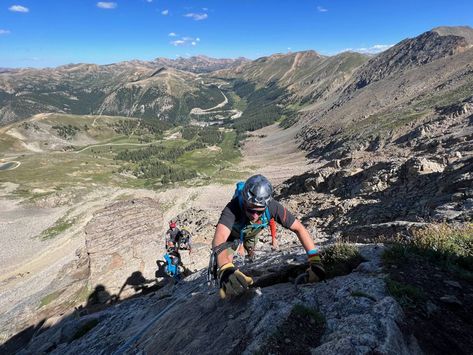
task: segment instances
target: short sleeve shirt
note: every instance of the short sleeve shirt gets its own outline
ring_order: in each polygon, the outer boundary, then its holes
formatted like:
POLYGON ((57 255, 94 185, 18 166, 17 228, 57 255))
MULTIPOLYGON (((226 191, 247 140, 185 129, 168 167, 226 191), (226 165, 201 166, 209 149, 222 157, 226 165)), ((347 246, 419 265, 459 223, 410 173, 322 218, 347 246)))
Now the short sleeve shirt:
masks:
POLYGON ((168 236, 168 240, 174 243, 177 243, 178 237, 178 236, 181 232, 180 229, 176 227, 177 228, 172 229, 168 229, 167 233, 169 237, 168 236))
MULTIPOLYGON (((242 225, 251 224, 245 213, 240 206, 238 199, 234 197, 226 206, 222 212, 218 223, 222 224, 229 228, 232 232, 232 235, 238 235, 242 225)), ((286 228, 290 228, 296 219, 294 215, 278 202, 273 199, 269 201, 268 207, 271 218, 274 218, 276 222, 286 228)))

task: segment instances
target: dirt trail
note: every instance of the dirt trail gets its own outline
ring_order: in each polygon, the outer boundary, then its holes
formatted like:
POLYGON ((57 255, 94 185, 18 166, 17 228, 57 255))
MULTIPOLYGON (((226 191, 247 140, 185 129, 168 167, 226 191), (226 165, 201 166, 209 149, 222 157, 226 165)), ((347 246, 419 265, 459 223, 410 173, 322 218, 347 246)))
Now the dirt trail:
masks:
POLYGON ((154 142, 146 143, 108 143, 91 145, 74 152, 75 153, 77 154, 85 151, 86 150, 98 147, 111 146, 149 146, 160 142, 162 141, 152 141, 154 142))

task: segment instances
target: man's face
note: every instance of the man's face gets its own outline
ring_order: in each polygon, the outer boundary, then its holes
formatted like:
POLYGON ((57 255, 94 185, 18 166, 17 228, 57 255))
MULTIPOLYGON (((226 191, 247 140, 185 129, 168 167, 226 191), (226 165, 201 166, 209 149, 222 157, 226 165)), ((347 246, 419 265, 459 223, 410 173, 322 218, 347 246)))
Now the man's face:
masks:
POLYGON ((247 216, 252 223, 257 222, 261 216, 264 212, 265 211, 265 207, 256 206, 250 205, 245 205, 244 208, 246 216, 247 216))

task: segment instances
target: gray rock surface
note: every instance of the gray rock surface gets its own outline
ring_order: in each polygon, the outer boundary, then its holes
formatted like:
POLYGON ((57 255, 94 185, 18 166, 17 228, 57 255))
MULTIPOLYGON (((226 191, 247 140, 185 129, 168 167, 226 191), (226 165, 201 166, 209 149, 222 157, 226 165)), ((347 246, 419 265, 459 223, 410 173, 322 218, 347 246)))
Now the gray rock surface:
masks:
MULTIPOLYGON (((271 336, 289 315, 294 305, 299 304, 318 309, 326 321, 326 329, 320 345, 312 350, 312 354, 361 354, 371 352, 383 354, 414 354, 419 353, 415 340, 403 333, 399 325, 403 322, 403 313, 399 305, 387 294, 380 265, 380 254, 383 249, 380 245, 367 245, 359 248, 366 260, 352 274, 328 280, 323 283, 294 287, 292 283, 274 281, 252 290, 240 298, 229 300, 220 300, 214 288, 208 288, 203 271, 196 273, 177 285, 170 284, 150 295, 127 301, 95 314, 80 318, 71 317, 36 336, 22 354, 41 353, 46 350, 58 354, 113 353, 127 354, 136 353, 215 353, 216 349, 223 354, 238 353, 250 354, 260 351, 271 336), (82 336, 77 335, 87 324, 94 326, 82 336)), ((256 262, 242 267, 258 281, 284 269, 285 265, 303 262, 305 255, 273 253, 260 255, 256 262)))

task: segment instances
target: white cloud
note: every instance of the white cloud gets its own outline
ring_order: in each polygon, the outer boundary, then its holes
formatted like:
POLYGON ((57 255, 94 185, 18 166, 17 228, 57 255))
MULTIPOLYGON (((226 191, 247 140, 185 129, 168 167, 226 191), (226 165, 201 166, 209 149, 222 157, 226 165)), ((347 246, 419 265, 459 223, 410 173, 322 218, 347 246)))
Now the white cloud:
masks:
POLYGON ((26 7, 19 5, 13 5, 9 7, 9 10, 13 12, 18 12, 25 13, 29 12, 29 9, 26 7))
POLYGON ((117 7, 117 3, 113 2, 97 2, 97 7, 103 9, 115 9, 117 7))
POLYGON ((354 48, 348 48, 342 51, 343 52, 347 51, 351 51, 366 54, 376 54, 384 51, 392 47, 393 46, 392 44, 388 45, 381 44, 377 44, 370 47, 365 47, 353 49, 354 48))
POLYGON ((378 45, 374 45, 372 48, 376 50, 380 50, 383 51, 393 46, 394 45, 390 45, 376 44, 378 45))
POLYGON ((160 13, 165 16, 169 14, 169 10, 167 9, 164 10, 160 13))
POLYGON ((392 47, 393 46, 392 44, 388 45, 381 44, 377 44, 367 48, 362 48, 356 49, 354 50, 361 53, 372 54, 376 54, 384 51, 392 47))
POLYGON ((9 30, 1 29, 0 30, 0 35, 7 35, 11 33, 9 30))
POLYGON ((177 36, 177 34, 173 32, 170 32, 168 35, 168 36, 173 37, 177 36))
POLYGON ((190 46, 195 46, 200 42, 200 38, 197 38, 188 36, 184 36, 179 39, 171 41, 170 44, 174 45, 175 46, 187 46, 192 45, 190 46))
POLYGON ((321 6, 317 6, 317 10, 320 12, 327 12, 329 11, 325 8, 321 6))
POLYGON ((188 17, 194 19, 196 21, 204 20, 208 18, 208 14, 206 13, 188 13, 183 16, 188 17))
POLYGON ((183 40, 174 40, 176 41, 171 41, 170 43, 175 46, 181 46, 185 44, 185 41, 183 40))

